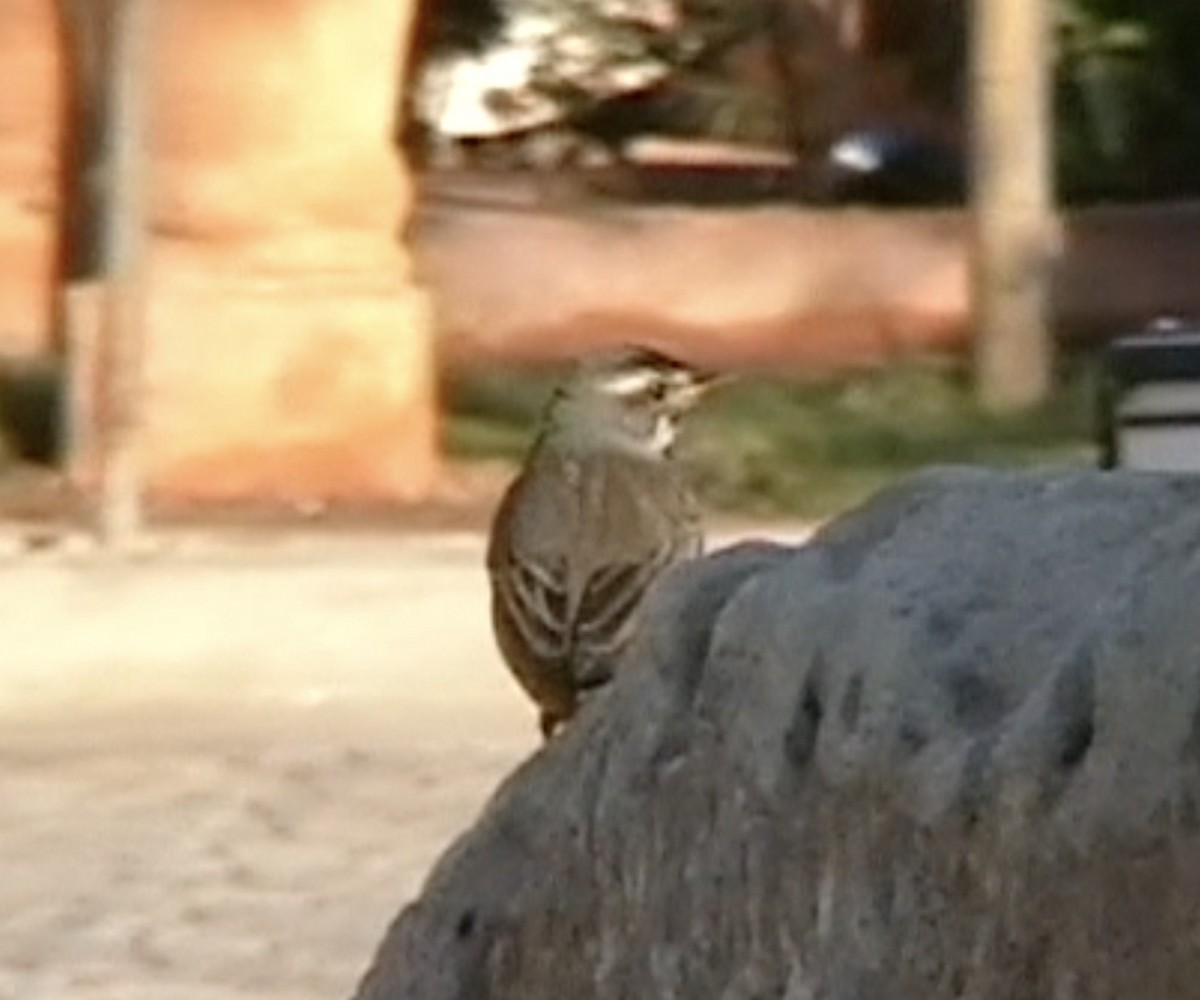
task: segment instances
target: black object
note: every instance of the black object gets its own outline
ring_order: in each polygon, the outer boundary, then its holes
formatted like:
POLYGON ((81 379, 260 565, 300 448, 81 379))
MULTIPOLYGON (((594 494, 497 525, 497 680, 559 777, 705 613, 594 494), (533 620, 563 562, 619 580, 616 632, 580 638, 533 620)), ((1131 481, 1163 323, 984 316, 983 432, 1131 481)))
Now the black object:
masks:
POLYGON ((1113 340, 1106 349, 1098 399, 1098 430, 1102 467, 1200 473, 1200 326, 1175 319, 1155 320, 1142 332, 1113 340))
POLYGON ((895 125, 879 125, 847 132, 831 144, 826 154, 824 166, 829 200, 839 204, 858 203, 880 205, 931 205, 960 203, 965 196, 966 182, 965 164, 961 152, 948 142, 918 129, 895 125))

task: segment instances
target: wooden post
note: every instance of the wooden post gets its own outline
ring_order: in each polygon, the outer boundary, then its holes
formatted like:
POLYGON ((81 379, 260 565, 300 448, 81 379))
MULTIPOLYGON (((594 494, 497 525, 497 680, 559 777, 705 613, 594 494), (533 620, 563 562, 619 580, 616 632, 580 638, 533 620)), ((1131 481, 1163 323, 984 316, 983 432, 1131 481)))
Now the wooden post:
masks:
POLYGON ((96 351, 99 343, 100 279, 96 229, 104 214, 101 207, 106 179, 101 176, 98 146, 103 127, 108 58, 107 2, 92 0, 57 0, 63 61, 63 134, 58 231, 60 267, 56 306, 57 346, 65 363, 62 417, 65 431, 65 472, 70 485, 82 496, 96 489, 97 467, 96 351))
POLYGON ((1051 385, 1053 349, 1050 309, 1051 271, 1054 242, 1051 0, 974 0, 972 55, 972 263, 975 379, 983 403, 993 409, 1015 409, 1044 400, 1051 385))
POLYGON ((146 170, 145 115, 149 20, 153 0, 110 0, 110 54, 106 83, 107 95, 102 158, 107 196, 103 201, 101 270, 102 294, 96 397, 99 427, 98 529, 102 545, 113 552, 126 550, 133 546, 141 526, 143 485, 138 444, 142 408, 146 278, 146 170))

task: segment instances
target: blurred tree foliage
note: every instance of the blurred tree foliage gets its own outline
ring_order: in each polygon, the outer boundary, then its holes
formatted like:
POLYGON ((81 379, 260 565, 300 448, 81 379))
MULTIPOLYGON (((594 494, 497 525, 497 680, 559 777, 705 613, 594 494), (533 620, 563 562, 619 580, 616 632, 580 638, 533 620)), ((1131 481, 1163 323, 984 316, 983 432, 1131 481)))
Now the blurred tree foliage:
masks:
POLYGON ((418 62, 429 56, 449 51, 474 51, 486 46, 499 32, 506 16, 502 0, 418 0, 413 36, 413 48, 418 62))
POLYGON ((394 121, 394 137, 400 148, 412 152, 419 147, 421 138, 415 110, 417 83, 429 60, 448 53, 481 50, 499 34, 506 18, 502 0, 417 0, 394 121))
MULTIPOLYGON (((1200 195, 1200 62, 1200 0, 1052 0, 1058 33, 1059 178, 1062 195, 1069 200, 1200 195)), ((781 141, 801 155, 818 149, 853 116, 856 65, 839 50, 836 20, 844 6, 859 0, 678 0, 679 28, 672 34, 640 41, 678 68, 669 131, 757 141, 781 141), (766 72, 746 73, 734 54, 756 44, 766 55, 766 72)), ((869 6, 879 42, 870 59, 906 62, 916 98, 947 118, 962 121, 965 112, 967 31, 970 0, 881 0, 869 6)), ((432 53, 483 46, 515 5, 539 0, 423 0, 414 46, 413 72, 432 53)), ((577 29, 590 22, 601 37, 607 32, 620 41, 629 24, 614 24, 602 0, 555 0, 577 29)))
POLYGON ((1200 87, 1200 3, 1188 0, 1060 0, 1060 170, 1065 196, 1083 198, 1099 196, 1152 197, 1188 196, 1200 193, 1200 106, 1194 97, 1200 87))

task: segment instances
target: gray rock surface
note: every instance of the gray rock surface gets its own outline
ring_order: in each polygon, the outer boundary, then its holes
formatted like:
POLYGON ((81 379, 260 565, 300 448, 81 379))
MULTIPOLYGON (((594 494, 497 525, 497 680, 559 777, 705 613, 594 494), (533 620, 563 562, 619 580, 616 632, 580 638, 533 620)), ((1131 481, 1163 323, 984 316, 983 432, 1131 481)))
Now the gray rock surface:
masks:
POLYGON ((392 924, 357 994, 359 1000, 583 1000, 587 998, 851 1000, 1185 998, 1200 991, 1200 480, 1119 473, 1008 474, 943 469, 910 480, 832 525, 803 547, 738 546, 686 568, 664 590, 628 668, 611 690, 501 788, 477 824, 439 862, 419 899, 392 924))

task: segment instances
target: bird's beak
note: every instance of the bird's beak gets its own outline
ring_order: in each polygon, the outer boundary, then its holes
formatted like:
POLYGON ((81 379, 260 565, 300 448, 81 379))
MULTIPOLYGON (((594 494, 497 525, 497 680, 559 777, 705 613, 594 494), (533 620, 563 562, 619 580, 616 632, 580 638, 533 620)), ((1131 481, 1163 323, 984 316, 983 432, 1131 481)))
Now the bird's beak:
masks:
POLYGON ((705 395, 713 389, 718 388, 734 380, 733 373, 702 370, 693 373, 692 384, 696 398, 705 395))
POLYGON ((706 390, 726 383, 734 380, 735 376, 729 372, 705 371, 697 372, 697 380, 706 390))
POLYGON ((693 370, 688 373, 688 377, 677 386, 673 393, 676 407, 682 411, 690 408, 697 403, 713 389, 731 380, 732 376, 727 373, 721 373, 703 370, 693 370))

